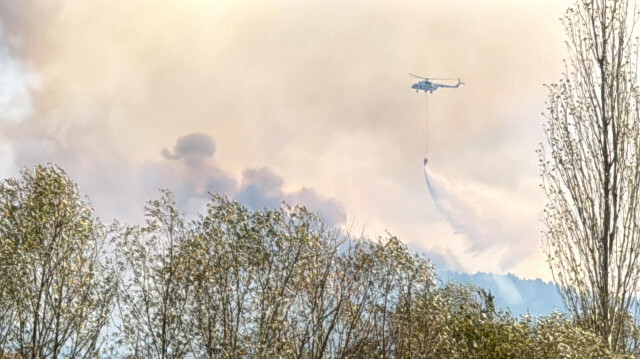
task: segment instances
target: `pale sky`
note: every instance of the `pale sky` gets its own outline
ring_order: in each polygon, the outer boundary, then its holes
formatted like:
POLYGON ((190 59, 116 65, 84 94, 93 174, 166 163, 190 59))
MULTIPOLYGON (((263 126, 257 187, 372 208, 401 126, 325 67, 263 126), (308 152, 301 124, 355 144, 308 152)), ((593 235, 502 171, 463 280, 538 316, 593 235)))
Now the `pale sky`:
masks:
POLYGON ((221 192, 252 207, 276 206, 282 201, 304 204, 323 213, 329 221, 375 237, 387 231, 433 259, 441 267, 469 272, 484 271, 550 279, 541 248, 540 213, 544 205, 535 150, 542 141, 546 91, 543 85, 558 80, 563 70, 564 34, 560 21, 569 1, 390 1, 333 1, 93 0, 26 0, 0 2, 0 176, 16 176, 21 167, 50 162, 61 165, 90 199, 103 221, 140 222, 145 200, 156 197, 158 188, 173 189, 184 212, 198 212, 208 191, 221 192), (415 94, 408 72, 425 76, 461 78, 466 84, 457 89, 441 89, 428 96, 428 113, 424 94, 415 94), (429 194, 422 165, 426 152, 427 113, 429 169, 440 203, 429 194))

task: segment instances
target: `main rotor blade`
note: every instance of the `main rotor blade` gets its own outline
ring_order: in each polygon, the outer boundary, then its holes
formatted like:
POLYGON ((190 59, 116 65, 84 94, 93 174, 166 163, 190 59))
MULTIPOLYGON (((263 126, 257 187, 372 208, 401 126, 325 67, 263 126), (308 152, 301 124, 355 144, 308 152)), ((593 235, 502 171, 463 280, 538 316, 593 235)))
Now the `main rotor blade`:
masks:
POLYGON ((409 75, 413 76, 413 77, 429 81, 430 80, 457 80, 457 78, 453 78, 435 77, 428 77, 430 78, 420 76, 413 74, 409 73, 409 75))
POLYGON ((413 74, 410 73, 408 74, 416 78, 427 80, 429 80, 429 78, 427 78, 413 74))

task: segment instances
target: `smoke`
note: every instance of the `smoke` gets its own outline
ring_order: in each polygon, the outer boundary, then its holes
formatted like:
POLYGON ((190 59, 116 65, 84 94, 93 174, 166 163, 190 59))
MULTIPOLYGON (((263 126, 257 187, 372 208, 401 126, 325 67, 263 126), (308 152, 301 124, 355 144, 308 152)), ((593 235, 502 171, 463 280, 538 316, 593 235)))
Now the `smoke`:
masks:
POLYGON ((323 218, 331 225, 336 224, 344 224, 346 220, 346 212, 341 202, 334 198, 327 198, 318 193, 316 189, 308 187, 304 187, 299 190, 287 194, 285 201, 289 203, 299 203, 304 205, 310 209, 320 213, 323 218))
POLYGON ((196 158, 209 157, 213 156, 215 152, 215 144, 212 138, 204 134, 198 133, 194 133, 189 135, 178 138, 174 147, 173 152, 169 151, 166 147, 162 150, 162 154, 165 158, 174 160, 189 156, 195 156, 196 158))
MULTIPOLYGON (((505 191, 521 191, 526 195, 537 187, 537 174, 521 173, 531 166, 522 157, 533 153, 521 144, 528 139, 537 144, 536 129, 522 121, 526 113, 539 114, 547 92, 538 84, 549 82, 563 70, 557 54, 565 49, 557 36, 562 27, 554 21, 566 7, 558 1, 477 3, 421 2, 359 2, 327 1, 298 4, 288 1, 263 2, 185 1, 166 0, 113 2, 108 0, 21 0, 0 2, 0 138, 1 169, 50 162, 62 165, 105 216, 126 219, 160 188, 171 188, 189 211, 196 211, 211 191, 225 193, 257 208, 279 206, 282 201, 305 204, 329 217, 341 218, 347 210, 374 234, 388 230, 404 240, 446 252, 450 243, 434 244, 432 239, 449 232, 448 226, 422 199, 423 183, 409 158, 421 149, 423 128, 413 118, 425 105, 412 94, 406 72, 459 76, 469 84, 459 90, 439 93, 437 102, 430 104, 431 117, 448 119, 434 124, 434 157, 448 161, 445 172, 473 170, 473 177, 499 187, 489 177, 503 170, 505 191), (509 122, 526 130, 506 134, 498 125, 509 122), (271 178, 282 181, 269 184, 267 179, 248 172, 269 169, 271 178), (522 185, 522 177, 533 177, 534 186, 522 185), (424 223, 425 216, 437 218, 438 223, 424 223), (424 13, 438 14, 425 20, 424 13)), ((470 205, 476 213, 483 210, 474 197, 460 196, 462 203, 449 202, 449 213, 470 205)), ((470 237, 492 237, 472 232, 466 221, 458 220, 458 231, 470 237)), ((538 243, 536 228, 527 236, 527 243, 538 243)), ((463 212, 451 217, 468 219, 471 214, 463 212)), ((540 261, 530 261, 527 268, 538 268, 540 261)), ((495 248, 479 240, 478 248, 495 248)), ((461 255, 457 245, 451 257, 461 255)))
MULTIPOLYGON (((528 216, 530 211, 527 199, 523 199, 508 191, 476 183, 468 183, 461 185, 454 185, 426 166, 426 159, 424 168, 427 186, 437 208, 456 233, 465 237, 467 246, 465 251, 473 256, 490 251, 498 262, 501 270, 507 270, 513 268, 518 262, 535 254, 536 244, 522 240, 523 234, 529 233, 535 223, 534 217, 528 216)), ((514 294, 514 300, 518 300, 514 294)))
MULTIPOLYGON (((345 222, 345 211, 343 205, 334 198, 327 198, 313 188, 307 187, 291 190, 286 188, 285 179, 269 167, 247 168, 243 170, 239 179, 228 169, 220 165, 215 157, 216 151, 215 140, 205 133, 196 132, 179 137, 171 149, 165 147, 160 150, 162 157, 159 161, 149 161, 138 168, 111 170, 120 173, 123 180, 126 174, 127 186, 122 186, 118 189, 127 195, 119 194, 120 198, 125 198, 133 205, 141 209, 144 201, 157 195, 158 188, 167 188, 173 191, 180 210, 190 217, 202 212, 208 202, 210 193, 220 193, 243 204, 253 210, 272 209, 280 207, 284 203, 305 206, 310 210, 317 213, 331 225, 339 225, 345 222)), ((113 198, 99 198, 99 204, 113 202, 113 198)), ((141 219, 140 214, 134 215, 128 214, 130 218, 141 219)), ((122 210, 112 211, 113 215, 122 214, 122 210)))
POLYGON ((498 295, 503 298, 507 305, 508 306, 512 306, 519 305, 522 301, 522 296, 520 292, 514 284, 512 276, 507 276, 491 274, 492 279, 494 280, 498 288, 498 295))
POLYGON ((272 208, 277 207, 284 198, 284 193, 282 187, 284 183, 284 179, 276 174, 269 168, 263 167, 259 169, 244 169, 242 176, 242 186, 241 191, 234 197, 239 201, 244 204, 253 209, 272 208))
POLYGON ((0 123, 19 123, 34 114, 34 108, 32 96, 32 91, 40 86, 40 80, 38 75, 19 59, 12 49, 4 32, 0 25, 0 123))
POLYGON ((284 190, 284 179, 276 174, 270 169, 266 167, 256 169, 244 169, 242 176, 242 185, 238 194, 234 196, 235 199, 252 209, 257 210, 265 208, 276 208, 283 202, 293 205, 302 205, 313 211, 318 213, 330 224, 343 224, 346 218, 344 207, 339 201, 334 198, 326 198, 321 195, 313 188, 305 187, 297 191, 289 192, 284 190))
MULTIPOLYGON (((16 50, 19 43, 17 38, 9 36, 5 30, 5 26, 0 13, 0 130, 5 130, 9 127, 15 127, 34 115, 35 111, 33 92, 41 87, 40 76, 28 65, 22 60, 16 50)), ((0 135, 0 176, 7 176, 15 171, 15 149, 11 143, 15 139, 2 131, 0 135)))

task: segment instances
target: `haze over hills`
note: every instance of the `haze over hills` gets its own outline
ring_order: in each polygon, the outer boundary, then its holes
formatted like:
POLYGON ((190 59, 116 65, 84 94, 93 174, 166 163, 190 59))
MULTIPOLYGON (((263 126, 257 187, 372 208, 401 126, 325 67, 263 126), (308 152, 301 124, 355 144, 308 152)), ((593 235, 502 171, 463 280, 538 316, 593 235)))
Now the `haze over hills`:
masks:
POLYGON ((495 297, 497 307, 501 309, 507 309, 516 317, 527 314, 535 316, 539 316, 549 314, 555 311, 564 311, 564 306, 555 284, 538 279, 533 280, 529 279, 522 279, 512 274, 503 275, 480 272, 473 274, 442 270, 437 273, 444 283, 452 281, 460 283, 470 283, 486 289, 492 293, 495 297))

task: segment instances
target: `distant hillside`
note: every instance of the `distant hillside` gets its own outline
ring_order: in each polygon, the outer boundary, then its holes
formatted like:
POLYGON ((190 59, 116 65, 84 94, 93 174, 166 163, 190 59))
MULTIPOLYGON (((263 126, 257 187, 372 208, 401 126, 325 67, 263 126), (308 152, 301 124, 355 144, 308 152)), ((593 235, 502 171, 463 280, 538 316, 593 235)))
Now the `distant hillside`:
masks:
POLYGON ((551 313, 555 310, 560 311, 564 311, 564 307, 560 296, 555 285, 550 282, 546 282, 539 279, 533 280, 525 279, 521 279, 512 274, 500 275, 479 272, 475 274, 470 274, 448 271, 439 271, 438 274, 444 282, 455 281, 461 283, 471 283, 489 290, 496 297, 496 305, 502 309, 507 309, 515 316, 520 316, 528 313, 535 316, 545 315, 551 313))

